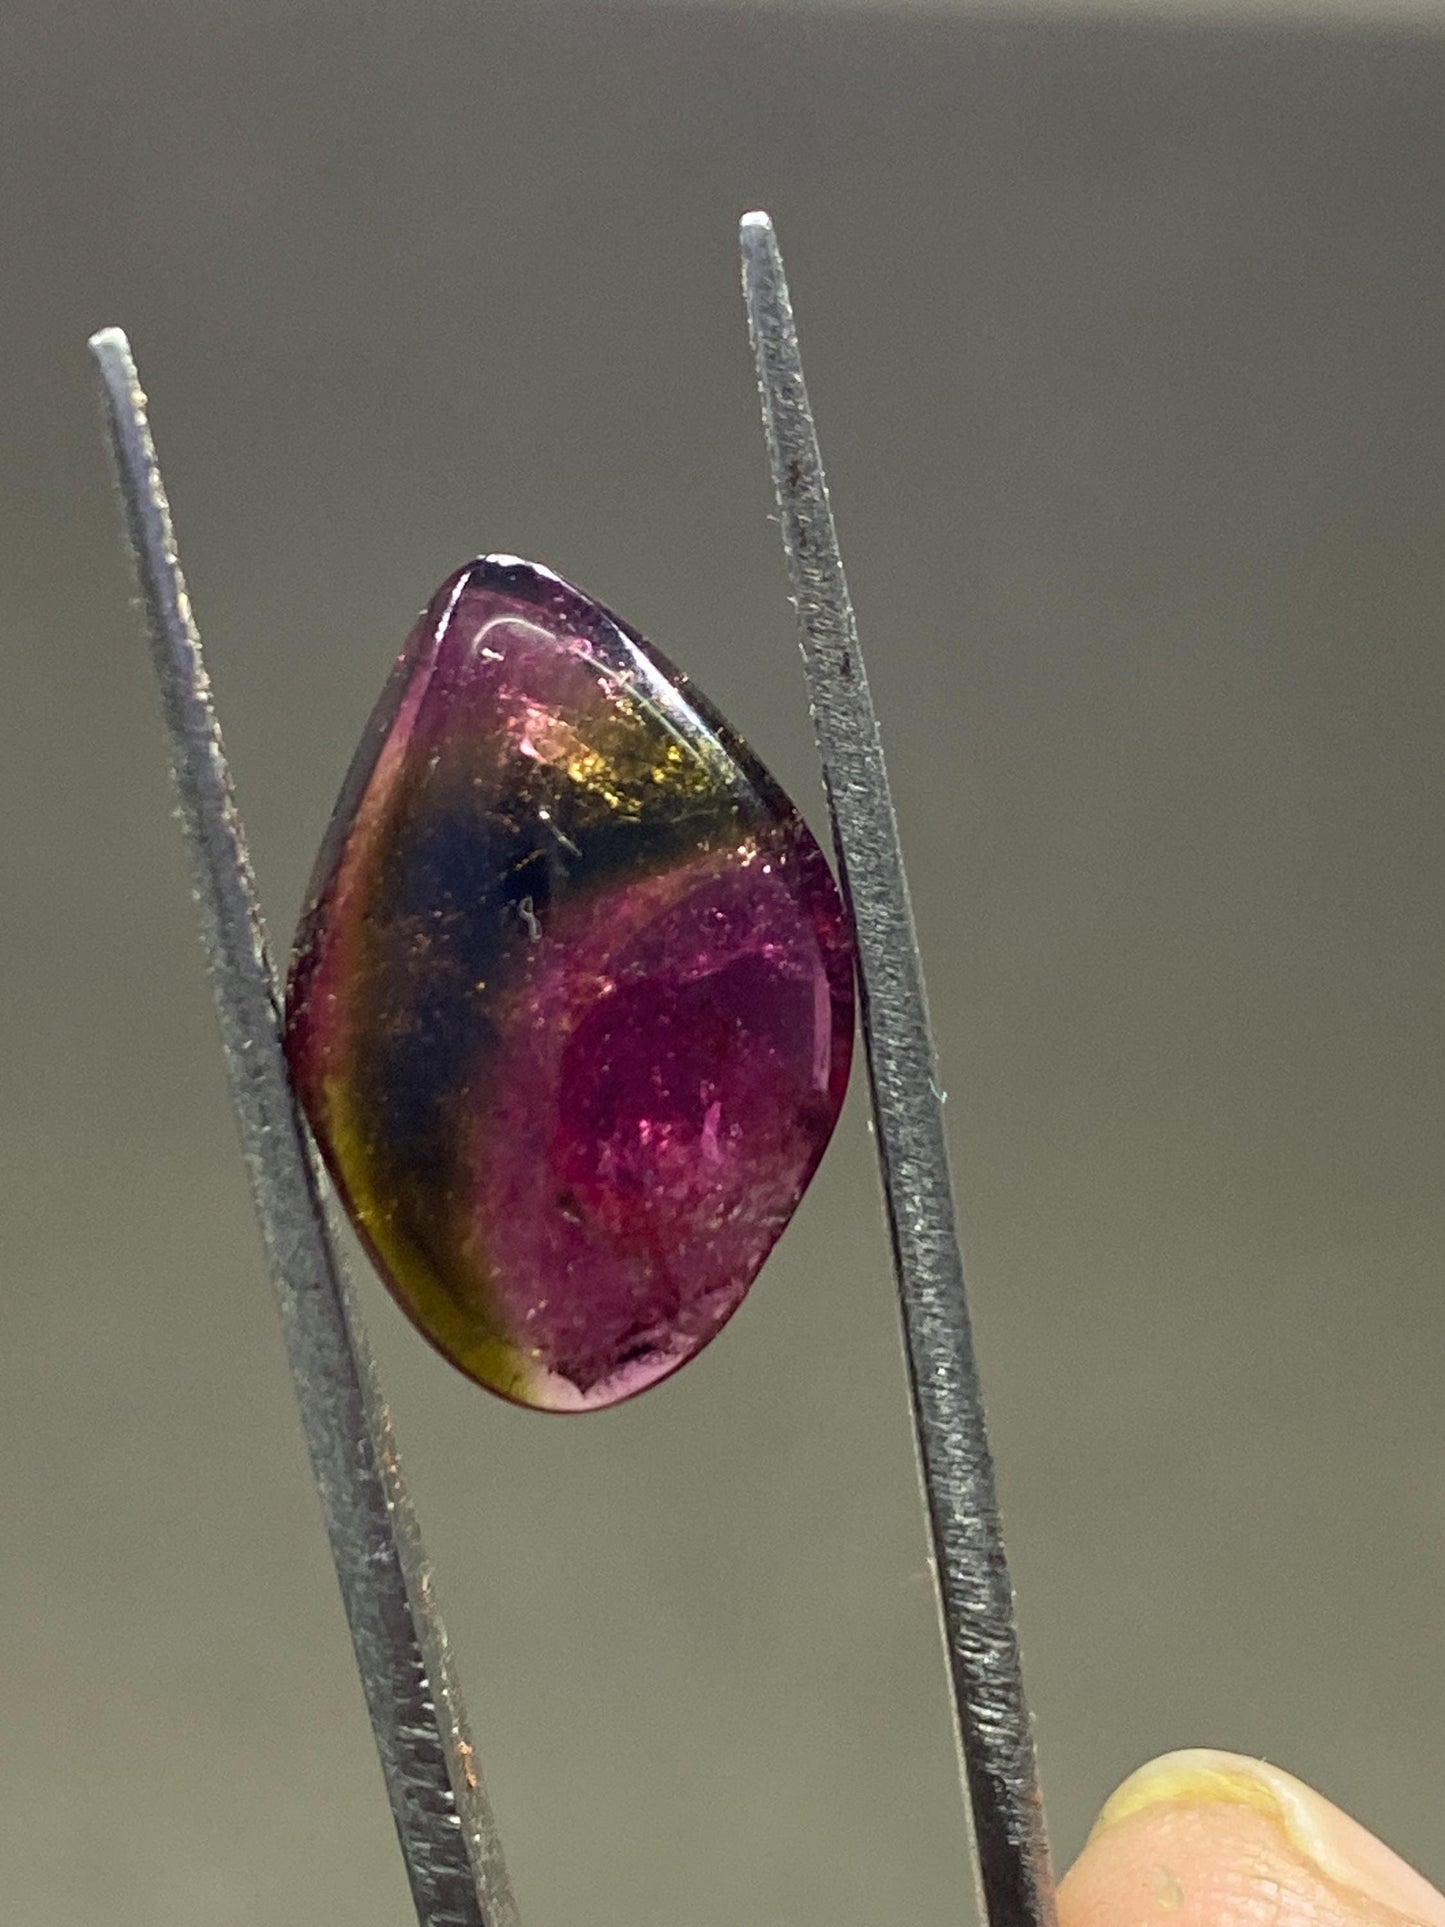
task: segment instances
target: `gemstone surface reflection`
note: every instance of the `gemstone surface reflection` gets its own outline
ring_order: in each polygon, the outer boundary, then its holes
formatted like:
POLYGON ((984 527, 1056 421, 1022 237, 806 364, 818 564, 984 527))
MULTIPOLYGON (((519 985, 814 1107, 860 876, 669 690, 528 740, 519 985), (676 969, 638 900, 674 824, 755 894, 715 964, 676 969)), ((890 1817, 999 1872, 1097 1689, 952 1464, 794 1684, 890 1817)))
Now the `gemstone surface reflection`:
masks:
POLYGON ((833 1130, 846 1086, 853 1038, 852 939, 836 887, 812 834, 754 755, 668 661, 606 611, 545 569, 501 556, 470 563, 444 584, 411 633, 351 768, 319 858, 290 967, 286 1045, 296 1088, 348 1212, 389 1287, 421 1330, 465 1373, 511 1400, 550 1411, 615 1404, 667 1376, 702 1348, 735 1310, 804 1192, 833 1130))

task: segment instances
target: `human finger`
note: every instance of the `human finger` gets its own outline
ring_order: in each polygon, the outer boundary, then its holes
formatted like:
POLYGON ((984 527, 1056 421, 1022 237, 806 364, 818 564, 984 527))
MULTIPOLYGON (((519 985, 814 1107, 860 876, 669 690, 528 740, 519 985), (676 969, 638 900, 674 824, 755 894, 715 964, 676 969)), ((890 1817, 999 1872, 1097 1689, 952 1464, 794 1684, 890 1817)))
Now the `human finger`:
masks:
POLYGON ((1061 1927, 1280 1927, 1445 1927, 1445 1896, 1355 1821, 1284 1771, 1240 1755, 1193 1749, 1161 1757, 1130 1776, 1107 1802, 1081 1856, 1062 1884, 1059 1899, 1061 1927))

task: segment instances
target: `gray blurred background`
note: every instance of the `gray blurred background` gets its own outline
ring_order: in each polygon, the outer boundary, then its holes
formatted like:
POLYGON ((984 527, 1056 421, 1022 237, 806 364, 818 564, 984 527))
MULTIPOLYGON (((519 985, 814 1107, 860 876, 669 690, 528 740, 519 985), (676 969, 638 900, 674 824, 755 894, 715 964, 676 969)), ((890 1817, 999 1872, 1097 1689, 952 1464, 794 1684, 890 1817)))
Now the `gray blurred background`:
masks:
MULTIPOLYGON (((820 797, 765 473, 735 268, 736 216, 769 205, 787 251, 838 513, 896 782, 945 1068, 978 1323, 1052 1821, 1066 1862, 1113 1782, 1154 1751, 1198 1742, 1259 1751, 1313 1780, 1445 1880, 1445 1325, 1440 1036, 1445 40, 1415 28, 1039 16, 567 4, 11 4, 3 12, 1 596, 4 614, 3 1496, 0 1893, 16 1927, 395 1927, 410 1917, 237 1159, 146 661, 133 615, 83 343, 103 323, 134 335, 273 932, 282 944, 351 747, 413 613, 452 565, 486 547, 543 558, 621 610, 698 677, 818 821, 820 797)), ((528 1926, 709 1927, 967 1919, 965 1851, 861 1084, 824 1172, 736 1325, 679 1379, 610 1416, 554 1422, 491 1401, 432 1356, 369 1277, 363 1289, 528 1926)))

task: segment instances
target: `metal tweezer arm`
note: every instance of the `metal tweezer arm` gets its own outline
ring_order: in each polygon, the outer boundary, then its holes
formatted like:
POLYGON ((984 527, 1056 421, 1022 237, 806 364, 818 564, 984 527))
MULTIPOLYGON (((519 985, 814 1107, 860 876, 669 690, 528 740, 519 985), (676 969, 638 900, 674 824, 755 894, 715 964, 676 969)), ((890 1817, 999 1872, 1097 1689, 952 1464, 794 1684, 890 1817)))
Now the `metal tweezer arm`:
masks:
POLYGON ((400 1475, 392 1430, 361 1323, 329 1232, 312 1151, 292 1094, 282 1050, 278 998, 241 827, 134 364, 124 334, 108 329, 93 338, 138 585, 161 689, 173 770, 242 1146, 279 1305, 291 1369, 367 1703, 420 1927, 515 1927, 517 1916, 491 1811, 473 1751, 415 1518, 400 1475))
POLYGON ((965 1290, 940 1096, 921 965, 879 730, 867 683, 808 399, 780 250, 767 214, 752 213, 741 224, 743 278, 771 464, 842 882, 855 923, 862 993, 862 1025, 908 1357, 920 1467, 932 1534, 936 1579, 970 1808, 982 1912, 991 1927, 1053 1927, 1054 1891, 1007 1566, 965 1290))

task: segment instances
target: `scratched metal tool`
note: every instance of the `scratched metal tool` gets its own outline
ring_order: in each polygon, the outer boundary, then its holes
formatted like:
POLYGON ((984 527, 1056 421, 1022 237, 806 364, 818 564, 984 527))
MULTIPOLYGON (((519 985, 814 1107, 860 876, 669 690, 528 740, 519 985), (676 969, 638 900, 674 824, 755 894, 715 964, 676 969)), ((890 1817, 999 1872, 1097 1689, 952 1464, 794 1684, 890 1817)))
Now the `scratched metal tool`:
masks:
MULTIPOLYGON (((435 1602, 425 1556, 359 1314, 334 1250, 315 1156, 289 1084, 281 1041, 279 996, 135 367, 124 335, 111 329, 94 337, 125 515, 162 698, 235 1110, 353 1642, 420 1927, 516 1927, 517 1912, 435 1602)), ((1053 1890, 1008 1578, 970 1331, 923 981, 889 788, 830 511, 780 256, 766 215, 743 222, 744 278, 769 446, 842 877, 857 926, 865 1042, 910 1367, 919 1452, 972 1819, 982 1907, 990 1927, 1054 1927, 1053 1890)))
POLYGON ((401 1478, 392 1430, 356 1305, 333 1245, 315 1159, 289 1084, 281 1038, 279 998, 219 730, 135 367, 125 335, 111 328, 93 337, 136 577, 161 691, 171 759, 245 1161, 279 1306, 297 1398, 390 1801, 420 1927, 516 1927, 516 1912, 491 1811, 471 1741, 414 1513, 401 1478))
POLYGON ((938 1596, 971 1818, 981 1907, 990 1927, 1053 1927, 1054 1890, 1009 1578, 965 1289, 942 1108, 920 958, 887 773, 829 501, 781 256, 769 216, 753 212, 741 224, 743 284, 759 380, 763 418, 841 877, 856 927, 862 998, 862 1025, 908 1359, 921 1475, 931 1528, 938 1596))

